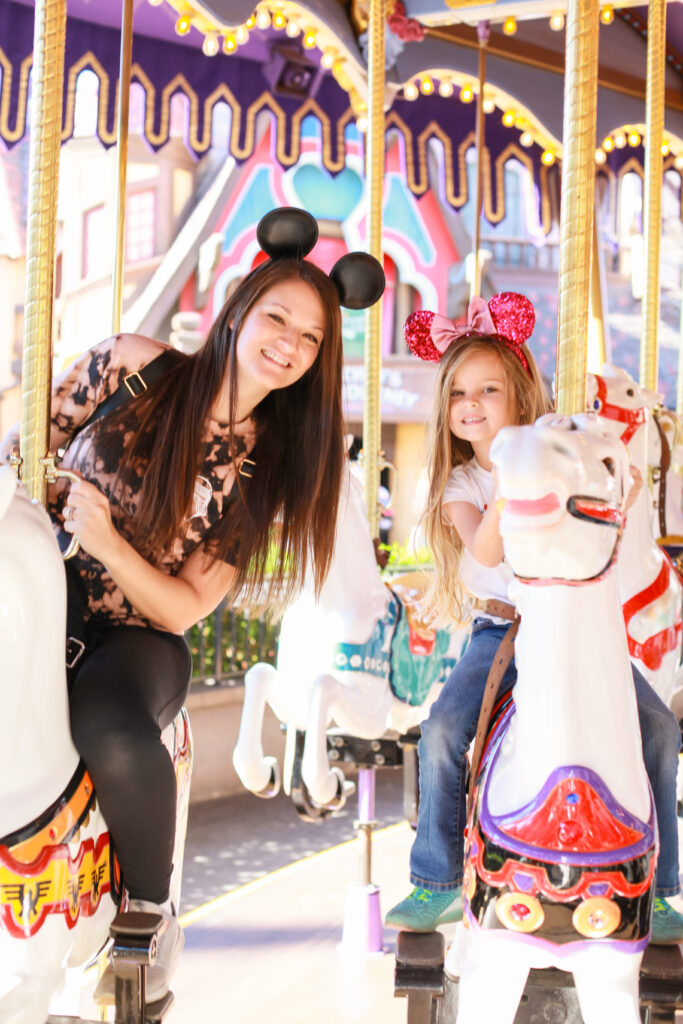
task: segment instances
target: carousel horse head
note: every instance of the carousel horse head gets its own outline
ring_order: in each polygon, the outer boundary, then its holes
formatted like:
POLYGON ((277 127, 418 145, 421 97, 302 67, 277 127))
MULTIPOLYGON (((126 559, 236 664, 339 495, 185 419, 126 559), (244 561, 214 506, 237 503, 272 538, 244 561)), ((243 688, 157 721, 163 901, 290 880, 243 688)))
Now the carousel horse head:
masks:
POLYGON ((621 511, 628 479, 628 456, 623 444, 603 431, 596 417, 586 414, 571 418, 548 414, 531 426, 503 428, 491 445, 491 459, 496 469, 501 508, 500 531, 503 538, 506 558, 514 574, 521 579, 550 578, 572 581, 591 579, 603 571, 613 558, 622 520, 621 511))

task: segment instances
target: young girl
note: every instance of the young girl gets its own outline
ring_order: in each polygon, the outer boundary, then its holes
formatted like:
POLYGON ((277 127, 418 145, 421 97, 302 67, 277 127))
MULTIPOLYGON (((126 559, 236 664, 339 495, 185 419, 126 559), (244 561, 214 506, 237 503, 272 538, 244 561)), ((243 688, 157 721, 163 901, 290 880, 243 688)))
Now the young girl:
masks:
MULTIPOLYGON (((340 302, 360 309, 380 298, 384 280, 380 265, 365 254, 348 254, 328 275, 303 258, 318 238, 315 220, 302 210, 274 210, 261 221, 256 236, 270 258, 244 279, 221 310, 201 350, 189 357, 147 337, 121 334, 96 345, 53 383, 51 448, 70 443, 62 463, 82 479, 51 499, 50 512, 57 532, 77 537, 81 549, 68 567, 83 595, 85 648, 69 675, 72 737, 93 780, 111 834, 133 910, 160 913, 166 921, 155 963, 147 975, 147 1001, 157 1000, 167 991, 169 974, 184 942, 169 896, 175 829, 176 787, 173 766, 159 735, 183 706, 189 683, 192 660, 182 632, 215 608, 224 595, 244 603, 256 596, 281 601, 300 585, 311 562, 318 586, 323 581, 331 558, 344 453, 341 396, 342 351, 340 302), (91 413, 127 386, 136 395, 93 421, 91 413), (162 353, 164 372, 145 388, 144 377, 162 353)), ((99 996, 114 988, 111 970, 100 979, 99 996)), ((5 457, 19 438, 13 432, 2 445, 5 457)))
MULTIPOLYGON (((502 426, 532 423, 550 407, 534 360, 524 343, 534 326, 533 306, 523 297, 504 292, 486 303, 476 297, 470 304, 468 329, 459 329, 442 317, 423 312, 412 315, 405 327, 410 348, 423 358, 440 361, 429 441, 430 486, 424 530, 435 559, 435 576, 428 600, 438 619, 460 621, 466 592, 478 599, 469 645, 422 725, 422 736, 418 746, 420 797, 417 831, 410 858, 411 894, 386 914, 388 926, 424 932, 462 916, 461 892, 466 799, 467 751, 474 737, 489 670, 516 610, 508 602, 507 589, 512 575, 504 560, 494 477, 489 456, 492 441, 502 426)), ((634 667, 633 671, 643 744, 643 752, 657 811, 661 847, 657 870, 655 907, 651 942, 683 941, 683 918, 663 898, 679 892, 676 778, 680 733, 674 717, 634 667)), ((498 693, 511 689, 516 679, 514 658, 505 672, 498 693)))

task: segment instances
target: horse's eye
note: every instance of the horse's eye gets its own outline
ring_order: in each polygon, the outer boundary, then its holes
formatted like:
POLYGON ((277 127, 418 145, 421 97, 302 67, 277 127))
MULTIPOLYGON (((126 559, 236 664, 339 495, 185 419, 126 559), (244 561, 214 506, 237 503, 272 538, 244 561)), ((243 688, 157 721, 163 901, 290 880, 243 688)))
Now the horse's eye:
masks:
POLYGON ((627 396, 632 397, 634 397, 635 391, 634 393, 634 389, 630 388, 629 387, 626 391, 627 396))
POLYGON ((615 476, 616 474, 615 468, 615 464, 613 459, 608 457, 602 460, 607 470, 611 476, 615 476))

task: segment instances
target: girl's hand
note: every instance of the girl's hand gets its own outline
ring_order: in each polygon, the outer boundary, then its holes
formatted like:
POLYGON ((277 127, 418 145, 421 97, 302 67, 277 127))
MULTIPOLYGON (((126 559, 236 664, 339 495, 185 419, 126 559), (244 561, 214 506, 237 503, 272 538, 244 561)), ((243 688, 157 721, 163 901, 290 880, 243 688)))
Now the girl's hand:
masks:
POLYGON ((121 538, 112 522, 109 501, 96 486, 81 479, 80 482, 72 484, 64 509, 64 530, 77 538, 84 551, 106 565, 118 546, 121 538))
POLYGON ((630 465, 630 472, 632 483, 625 502, 624 509, 625 514, 634 505, 639 496, 644 484, 642 473, 635 465, 630 465))

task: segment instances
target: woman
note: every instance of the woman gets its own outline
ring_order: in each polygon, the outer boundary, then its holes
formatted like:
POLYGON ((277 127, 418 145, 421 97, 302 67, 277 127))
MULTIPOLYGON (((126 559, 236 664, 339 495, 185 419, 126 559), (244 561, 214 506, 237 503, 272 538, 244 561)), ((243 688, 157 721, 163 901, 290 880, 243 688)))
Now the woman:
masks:
MULTIPOLYGON (((135 335, 116 335, 91 349, 54 382, 50 447, 69 446, 61 464, 82 478, 51 499, 50 512, 57 529, 78 539, 80 550, 70 566, 70 622, 77 588, 82 593, 85 650, 69 672, 72 735, 90 773, 117 852, 131 910, 160 913, 166 922, 155 965, 147 971, 147 1000, 163 997, 184 941, 169 896, 175 828, 176 787, 173 767, 159 734, 181 709, 188 689, 192 661, 182 633, 227 596, 233 600, 281 603, 300 586, 310 560, 317 587, 323 582, 332 554, 343 454, 341 395, 342 351, 340 301, 359 309, 379 299, 384 283, 380 266, 365 254, 349 254, 327 275, 303 258, 318 238, 315 220, 301 210, 275 210, 260 223, 257 238, 270 257, 241 283, 217 317, 202 348, 191 357, 172 351, 158 341, 135 335), (144 378, 154 360, 163 355, 164 372, 145 389, 144 378), (111 395, 126 395, 125 403, 111 411, 111 395), (109 401, 107 414, 90 419, 97 407, 109 401)), ((100 980, 99 995, 114 987, 110 970, 100 980)), ((2 453, 5 457, 17 439, 16 432, 4 440, 2 453)))

